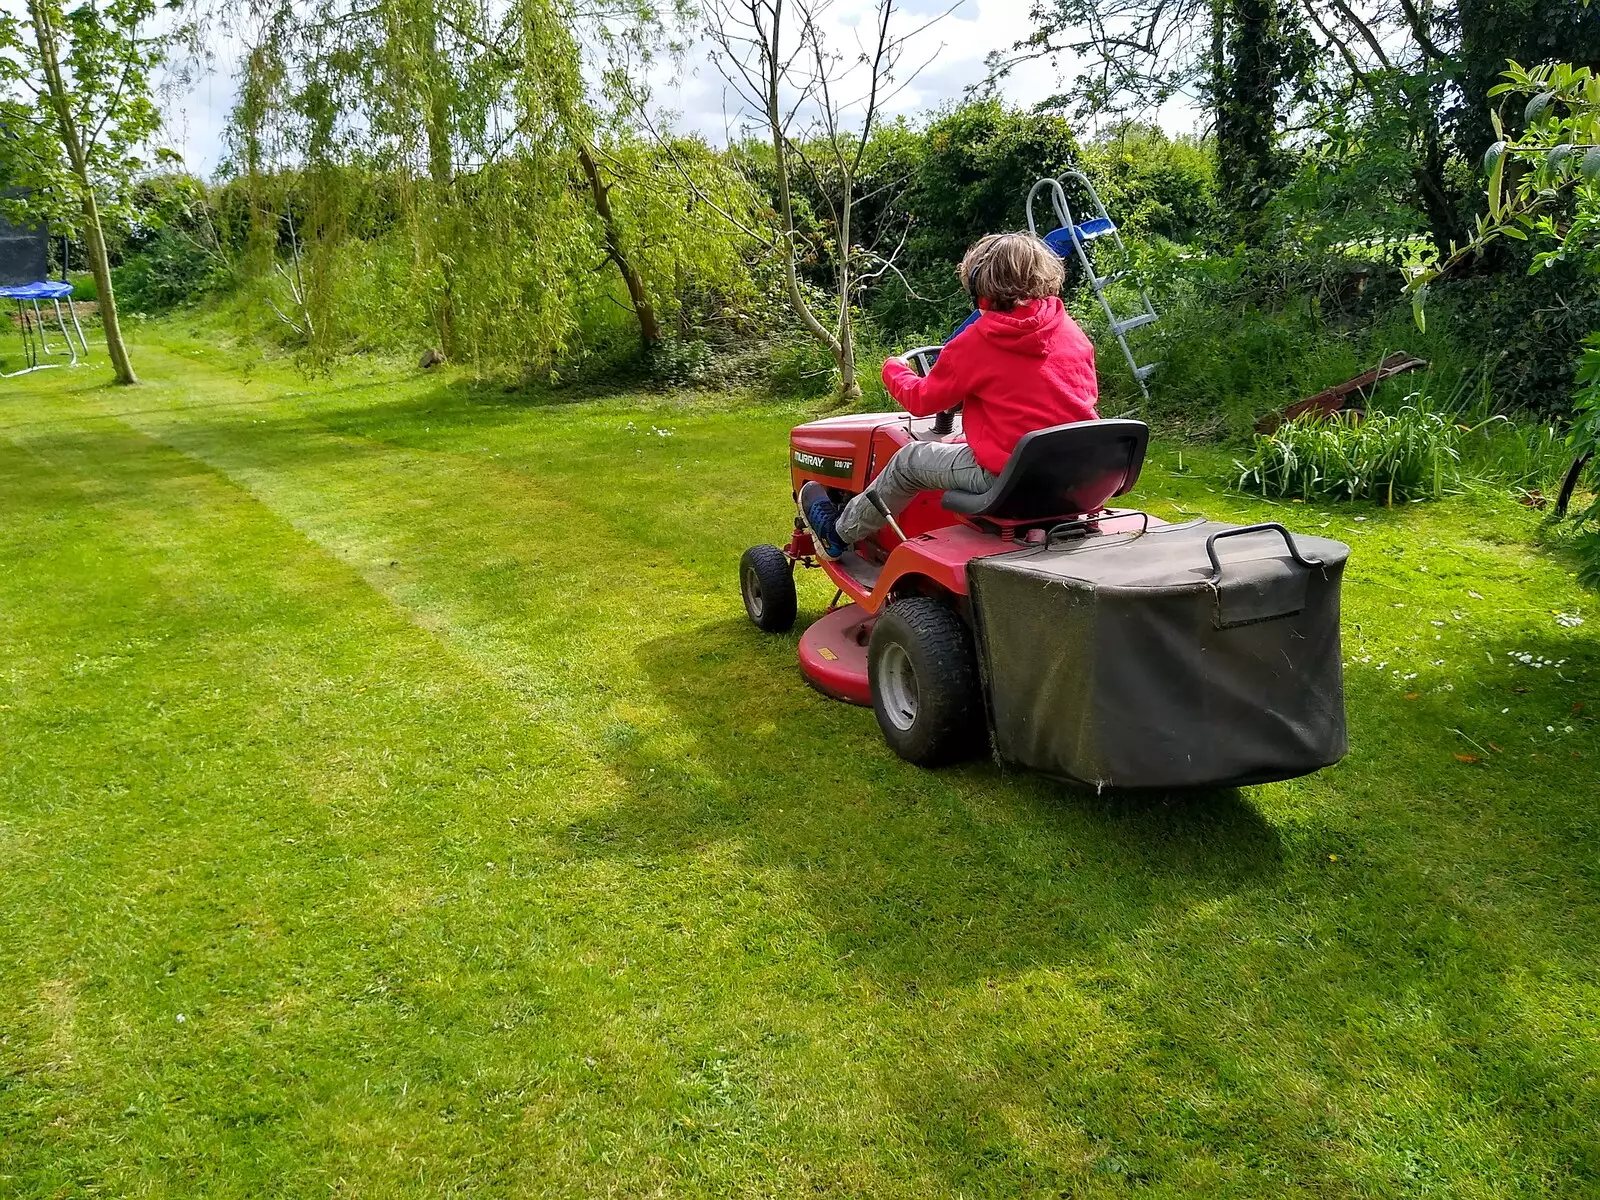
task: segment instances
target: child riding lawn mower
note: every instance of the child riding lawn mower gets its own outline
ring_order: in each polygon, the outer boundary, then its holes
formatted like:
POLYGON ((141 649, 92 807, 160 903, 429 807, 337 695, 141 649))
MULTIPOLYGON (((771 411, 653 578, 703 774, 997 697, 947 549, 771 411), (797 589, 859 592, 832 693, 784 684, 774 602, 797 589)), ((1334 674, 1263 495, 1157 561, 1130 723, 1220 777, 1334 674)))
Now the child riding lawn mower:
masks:
MULTIPOLYGON (((1144 460, 1149 430, 1134 420, 1091 420, 1039 430, 1022 437, 990 490, 981 494, 924 492, 882 530, 835 560, 822 556, 799 518, 787 544, 754 546, 741 558, 740 581, 747 614, 763 632, 787 632, 797 619, 794 567, 823 570, 837 590, 833 605, 799 639, 800 667, 806 680, 829 697, 872 708, 887 743, 905 760, 930 767, 980 753, 986 732, 999 760, 1095 787, 1164 788, 1243 785, 1297 777, 1333 764, 1346 753, 1338 595, 1349 547, 1328 539, 1293 535, 1280 524, 1234 526, 1201 519, 1170 525, 1139 511, 1105 506, 1135 488, 1144 460)), ((790 470, 794 492, 814 482, 840 503, 864 489, 898 449, 914 441, 949 438, 960 430, 958 412, 921 420, 900 412, 848 415, 809 422, 791 430, 790 470)), ((906 356, 924 374, 938 346, 906 356)))

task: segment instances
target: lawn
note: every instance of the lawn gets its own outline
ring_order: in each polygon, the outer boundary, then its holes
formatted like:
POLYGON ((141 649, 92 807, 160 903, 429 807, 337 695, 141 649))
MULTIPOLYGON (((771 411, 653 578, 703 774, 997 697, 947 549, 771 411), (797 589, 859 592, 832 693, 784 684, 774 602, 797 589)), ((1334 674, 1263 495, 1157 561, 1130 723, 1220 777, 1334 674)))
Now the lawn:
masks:
MULTIPOLYGON (((1397 510, 1265 504, 1228 491, 1228 455, 1158 447, 1132 499, 1157 513, 1279 520, 1353 544, 1344 597, 1351 755, 1339 766, 1297 782, 1202 795, 1098 796, 984 763, 927 773, 892 757, 868 712, 824 700, 797 676, 794 637, 760 636, 742 617, 735 567, 745 545, 782 538, 789 521, 785 430, 814 409, 695 395, 553 400, 376 363, 313 379, 193 340, 177 325, 143 330, 134 346, 145 386, 114 391, 103 369, 55 370, 0 385, 0 1195, 67 1196, 1580 1196, 1600 1192, 1600 654, 1595 600, 1536 539, 1536 513, 1484 495, 1397 510)), ((801 623, 821 613, 830 591, 806 578, 801 623)))

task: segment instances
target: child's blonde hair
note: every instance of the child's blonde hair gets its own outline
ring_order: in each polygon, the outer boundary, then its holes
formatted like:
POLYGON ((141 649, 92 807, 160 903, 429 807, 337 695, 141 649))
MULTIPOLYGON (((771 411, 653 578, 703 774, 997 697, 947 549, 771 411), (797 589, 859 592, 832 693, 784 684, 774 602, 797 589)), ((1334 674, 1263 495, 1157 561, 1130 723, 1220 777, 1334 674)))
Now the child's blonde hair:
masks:
POLYGON ((975 300, 988 300, 992 308, 1004 312, 1025 301, 1058 294, 1064 281, 1065 271, 1061 258, 1041 239, 1030 233, 987 234, 967 251, 958 269, 962 284, 975 300))

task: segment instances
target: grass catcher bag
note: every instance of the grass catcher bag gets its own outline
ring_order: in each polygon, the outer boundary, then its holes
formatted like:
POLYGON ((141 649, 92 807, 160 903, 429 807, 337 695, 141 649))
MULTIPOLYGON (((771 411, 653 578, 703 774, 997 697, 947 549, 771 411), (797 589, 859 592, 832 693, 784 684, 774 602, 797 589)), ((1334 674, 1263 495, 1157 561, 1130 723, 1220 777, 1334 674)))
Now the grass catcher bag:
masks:
POLYGON ((1292 535, 1279 524, 1240 526, 1199 520, 1181 525, 1153 525, 1143 532, 1106 531, 1028 551, 976 559, 968 570, 981 663, 989 684, 994 745, 1001 760, 1095 786, 1150 788, 1241 785, 1298 777, 1336 762, 1347 752, 1340 638, 1340 583, 1350 548, 1330 539, 1292 535))

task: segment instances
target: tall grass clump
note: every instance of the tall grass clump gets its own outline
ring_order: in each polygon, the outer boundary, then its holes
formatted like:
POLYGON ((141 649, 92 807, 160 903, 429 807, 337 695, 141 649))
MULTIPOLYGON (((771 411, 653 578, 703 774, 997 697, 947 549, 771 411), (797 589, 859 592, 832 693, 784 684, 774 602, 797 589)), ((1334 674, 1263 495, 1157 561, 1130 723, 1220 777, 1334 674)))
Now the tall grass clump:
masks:
MULTIPOLYGON (((1420 389, 1399 399, 1400 404, 1414 404, 1449 421, 1461 435, 1455 444, 1460 456, 1460 476, 1464 485, 1507 490, 1528 499, 1557 487, 1570 457, 1558 421, 1509 408, 1492 383, 1500 356, 1491 355, 1466 368, 1459 367, 1454 385, 1448 383, 1451 365, 1437 362, 1420 389)), ((1381 386, 1370 407, 1388 407, 1381 386)))
POLYGON ((1384 504, 1438 498, 1459 488, 1461 477, 1460 441, 1466 431, 1442 415, 1409 403, 1392 412, 1336 413, 1329 416, 1307 416, 1285 423, 1273 433, 1258 435, 1248 459, 1235 462, 1240 471, 1239 486, 1272 497, 1305 499, 1366 500, 1384 504))

